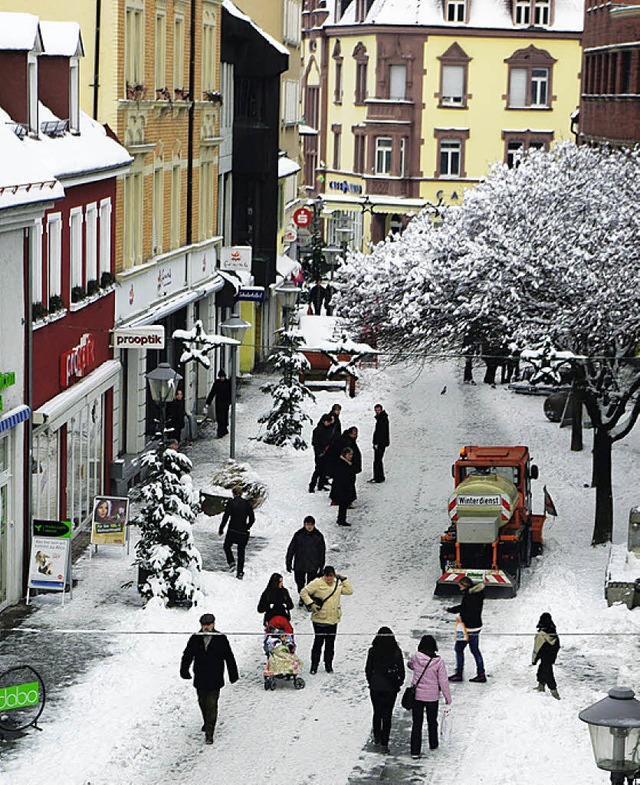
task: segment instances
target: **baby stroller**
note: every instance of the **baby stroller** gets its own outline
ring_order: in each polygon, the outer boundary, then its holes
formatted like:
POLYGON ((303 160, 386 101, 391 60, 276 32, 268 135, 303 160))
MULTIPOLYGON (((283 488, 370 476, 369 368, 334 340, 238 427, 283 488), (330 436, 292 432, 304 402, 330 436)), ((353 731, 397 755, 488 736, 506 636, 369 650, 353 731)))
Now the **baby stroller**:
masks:
POLYGON ((267 659, 266 665, 263 673, 264 677, 264 687, 267 691, 276 689, 277 680, 293 681, 294 689, 301 689, 305 687, 305 681, 300 676, 303 662, 295 653, 296 647, 292 627, 289 621, 283 616, 277 616, 270 619, 265 628, 264 641, 264 649, 267 659))

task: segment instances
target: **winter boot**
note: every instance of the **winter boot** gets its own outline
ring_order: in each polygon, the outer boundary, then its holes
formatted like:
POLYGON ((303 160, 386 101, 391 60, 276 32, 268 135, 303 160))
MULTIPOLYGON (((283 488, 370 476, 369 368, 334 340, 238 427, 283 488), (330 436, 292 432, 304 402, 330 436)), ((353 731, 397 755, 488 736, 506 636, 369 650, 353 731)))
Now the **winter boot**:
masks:
POLYGON ((456 671, 453 675, 449 676, 448 681, 451 682, 462 682, 463 678, 462 672, 458 671, 456 671))
POLYGON ((313 484, 310 484, 308 488, 308 492, 310 493, 314 493, 315 492, 315 488, 313 484))
POLYGON ((534 688, 534 691, 543 692, 545 692, 545 684, 540 682, 539 682, 537 686, 537 687, 534 688))
POLYGON ((550 690, 551 694, 555 699, 560 700, 560 697, 558 692, 557 689, 554 689, 550 690))
POLYGON ((471 682, 478 683, 486 683, 487 679, 484 673, 479 673, 474 677, 468 680, 471 682))
POLYGON ((213 744, 213 735, 211 734, 207 734, 205 738, 205 744, 213 744))

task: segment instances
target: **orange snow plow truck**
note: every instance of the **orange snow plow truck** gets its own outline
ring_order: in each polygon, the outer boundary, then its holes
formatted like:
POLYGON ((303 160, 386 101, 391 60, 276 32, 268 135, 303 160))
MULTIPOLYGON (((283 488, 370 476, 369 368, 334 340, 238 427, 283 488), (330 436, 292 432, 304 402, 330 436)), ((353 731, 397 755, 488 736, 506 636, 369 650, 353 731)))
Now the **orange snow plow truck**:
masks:
POLYGON ((543 548, 542 530, 547 515, 532 515, 531 481, 538 478, 538 468, 531 461, 528 448, 524 446, 504 447, 488 447, 468 446, 461 449, 459 458, 452 467, 455 489, 449 501, 450 526, 441 538, 440 553, 440 565, 443 573, 436 585, 435 596, 458 595, 458 582, 464 574, 476 581, 482 580, 486 584, 485 593, 486 597, 507 598, 515 597, 520 584, 521 568, 530 566, 532 557, 541 553, 543 548))

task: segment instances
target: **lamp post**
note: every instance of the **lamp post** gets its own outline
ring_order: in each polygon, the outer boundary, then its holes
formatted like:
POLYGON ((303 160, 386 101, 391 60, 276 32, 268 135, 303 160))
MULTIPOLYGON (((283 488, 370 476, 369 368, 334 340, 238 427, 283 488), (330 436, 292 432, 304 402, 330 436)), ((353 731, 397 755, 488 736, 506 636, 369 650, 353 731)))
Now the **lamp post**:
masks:
POLYGON ((149 384, 150 393, 153 401, 160 407, 161 415, 160 424, 161 446, 164 449, 165 441, 166 408, 169 403, 174 400, 178 385, 183 377, 178 373, 172 369, 168 363, 160 363, 154 370, 146 374, 146 378, 149 384))
POLYGON ((284 331, 287 332, 289 325, 289 312, 296 307, 298 299, 301 290, 291 281, 285 281, 274 288, 275 293, 281 299, 283 313, 284 331))
POLYGON ((236 404, 237 394, 237 367, 238 351, 246 332, 251 326, 251 324, 242 319, 238 314, 233 314, 219 325, 222 335, 229 338, 235 339, 236 343, 232 345, 231 360, 231 410, 230 433, 230 458, 235 459, 236 404))
POLYGON ((632 689, 625 687, 615 687, 608 691, 608 696, 580 712, 578 717, 588 724, 596 764, 599 768, 609 772, 612 785, 624 785, 625 777, 630 784, 640 769, 640 701, 636 700, 632 689))

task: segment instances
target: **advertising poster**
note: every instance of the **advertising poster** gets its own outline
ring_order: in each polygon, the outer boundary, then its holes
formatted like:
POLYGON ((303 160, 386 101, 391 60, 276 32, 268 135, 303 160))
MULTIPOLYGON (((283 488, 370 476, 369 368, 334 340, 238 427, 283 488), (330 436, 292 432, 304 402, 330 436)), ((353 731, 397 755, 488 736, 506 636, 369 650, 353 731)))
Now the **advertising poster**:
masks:
POLYGON ((64 591, 68 573, 69 539, 63 538, 58 539, 44 536, 34 535, 32 541, 29 571, 29 587, 64 591))
POLYGON ((91 535, 91 543, 95 545, 117 545, 124 546, 126 542, 129 508, 129 500, 125 497, 118 497, 96 496, 94 500, 91 535))

